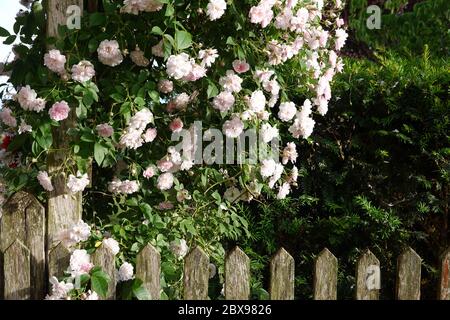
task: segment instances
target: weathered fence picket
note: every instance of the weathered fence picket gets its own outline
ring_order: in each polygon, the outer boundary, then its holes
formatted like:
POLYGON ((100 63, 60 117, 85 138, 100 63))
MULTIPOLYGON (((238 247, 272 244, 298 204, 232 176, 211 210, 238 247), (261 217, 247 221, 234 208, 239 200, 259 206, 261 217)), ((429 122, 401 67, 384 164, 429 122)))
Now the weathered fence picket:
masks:
POLYGON ((209 258, 206 254, 200 247, 196 247, 185 257, 184 274, 184 300, 208 300, 208 291, 209 269, 209 258))
POLYGON ((64 273, 67 269, 69 265, 70 261, 70 251, 65 247, 63 243, 59 243, 59 244, 50 250, 48 254, 48 273, 49 277, 54 276, 58 278, 64 275, 64 273))
POLYGON ((226 256, 225 263, 225 298, 228 300, 248 300, 250 296, 250 260, 246 254, 238 247, 236 247, 226 256))
POLYGON ((444 253, 442 256, 441 260, 440 273, 440 280, 438 294, 438 299, 443 300, 450 300, 450 248, 448 248, 444 253))
POLYGON ((408 247, 398 258, 397 265, 397 275, 396 292, 396 296, 398 300, 420 300, 421 267, 422 259, 412 248, 408 247))
POLYGON ((271 300, 294 300, 294 292, 295 262, 293 257, 282 247, 274 256, 271 260, 270 267, 270 286, 269 291, 271 300))
MULTIPOLYGON (((34 196, 24 192, 18 192, 11 197, 6 203, 3 208, 3 216, 0 223, 0 251, 5 252, 6 248, 10 247, 12 243, 19 241, 30 251, 30 276, 33 280, 30 290, 31 297, 34 299, 39 299, 43 298, 46 285, 45 262, 45 209, 34 196)), ((5 268, 9 267, 5 264, 5 268)))
POLYGON ((105 273, 110 277, 110 281, 108 286, 108 290, 106 300, 114 300, 116 296, 116 274, 115 261, 115 257, 111 250, 103 245, 97 248, 94 254, 93 253, 92 261, 96 266, 100 266, 105 273))
POLYGON ((4 294, 5 300, 26 300, 31 298, 31 281, 30 277, 31 273, 30 263, 31 257, 30 250, 19 240, 15 240, 4 252, 4 270, 5 274, 4 279, 4 294))
POLYGON ((381 283, 380 268, 380 262, 372 252, 368 248, 361 256, 357 262, 356 283, 356 300, 379 300, 379 292, 381 283))
POLYGON ((314 282, 314 300, 337 300, 337 280, 338 262, 336 257, 326 248, 318 255, 315 263, 314 282))
POLYGON ((160 253, 151 244, 147 244, 141 251, 137 256, 136 261, 136 277, 142 280, 144 286, 147 290, 152 300, 159 300, 160 298, 161 285, 160 284, 160 276, 161 260, 160 253))

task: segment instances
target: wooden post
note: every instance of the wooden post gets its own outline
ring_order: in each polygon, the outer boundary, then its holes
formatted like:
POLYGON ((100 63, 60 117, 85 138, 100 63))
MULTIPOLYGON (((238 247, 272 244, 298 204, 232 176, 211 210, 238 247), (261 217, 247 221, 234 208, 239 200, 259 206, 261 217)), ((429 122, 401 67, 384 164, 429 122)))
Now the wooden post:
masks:
POLYGON ((147 244, 137 256, 136 261, 136 277, 142 280, 144 286, 147 290, 152 300, 159 300, 161 288, 160 283, 160 273, 161 259, 160 254, 151 244, 147 244))
POLYGON ((209 265, 209 258, 206 254, 200 247, 197 247, 189 253, 185 258, 184 275, 184 300, 207 300, 208 298, 209 265))
POLYGON ((421 271, 421 258, 412 248, 408 247, 398 258, 397 265, 397 271, 396 296, 398 300, 420 300, 421 271))
POLYGON ((109 275, 110 279, 108 286, 108 292, 105 300, 115 300, 116 296, 116 274, 115 261, 115 257, 111 250, 102 245, 98 247, 93 255, 92 260, 95 266, 100 266, 105 273, 109 275))
POLYGON ((250 295, 250 260, 246 254, 238 247, 235 247, 227 256, 225 262, 225 298, 228 300, 248 300, 250 295))
POLYGON ((0 246, 0 251, 5 252, 6 248, 10 247, 12 243, 18 241, 24 245, 30 253, 30 265, 27 270, 31 272, 28 276, 32 279, 31 284, 31 299, 42 299, 45 295, 46 282, 45 265, 45 212, 44 208, 34 196, 22 191, 20 191, 12 196, 3 207, 3 216, 1 221, 0 246))
POLYGON ((294 288, 295 266, 295 262, 293 257, 282 247, 275 255, 272 259, 270 265, 270 298, 273 300, 294 300, 294 288))
POLYGON ((380 276, 380 262, 372 252, 368 248, 361 256, 358 261, 357 265, 356 278, 356 300, 378 300, 381 281, 380 276))
POLYGON ((444 253, 442 256, 441 260, 440 277, 439 289, 438 294, 438 299, 443 300, 450 300, 450 248, 448 248, 444 253))
MULTIPOLYGON (((58 150, 49 152, 48 159, 48 172, 53 178, 54 191, 49 193, 48 208, 48 249, 50 250, 58 243, 53 243, 55 236, 61 231, 66 229, 80 220, 82 211, 82 200, 81 193, 72 194, 68 189, 66 185, 66 176, 63 172, 62 166, 68 155, 70 146, 68 137, 67 130, 75 126, 76 118, 74 110, 75 106, 71 106, 71 112, 69 118, 61 122, 60 126, 52 129, 53 140, 52 149, 58 150)), ((80 12, 83 12, 83 0, 48 0, 47 13, 47 37, 53 37, 58 38, 58 25, 66 25, 68 17, 66 13, 68 6, 75 5, 80 8, 80 12)))
POLYGON ((4 292, 5 300, 27 300, 31 298, 30 265, 30 252, 26 246, 19 240, 15 240, 4 252, 4 283, 5 287, 4 292))
POLYGON ((337 259, 326 247, 319 255, 316 260, 315 264, 314 283, 314 300, 337 300, 337 278, 338 264, 337 259))
POLYGON ((64 243, 60 243, 55 247, 50 250, 49 255, 48 273, 50 277, 54 276, 58 278, 63 277, 64 273, 68 268, 70 263, 70 251, 62 244, 64 243))

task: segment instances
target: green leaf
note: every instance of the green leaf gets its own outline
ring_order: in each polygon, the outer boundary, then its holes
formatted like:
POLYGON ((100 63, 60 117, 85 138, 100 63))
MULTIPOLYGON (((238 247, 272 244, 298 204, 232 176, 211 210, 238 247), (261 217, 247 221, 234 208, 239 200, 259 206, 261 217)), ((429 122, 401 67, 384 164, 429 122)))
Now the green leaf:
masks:
POLYGON ((173 16, 175 11, 173 6, 170 4, 168 4, 166 10, 165 15, 166 17, 170 17, 173 16))
POLYGON ((212 98, 218 95, 219 91, 216 85, 212 83, 211 83, 208 85, 207 94, 208 99, 212 98))
POLYGON ((192 44, 192 38, 191 34, 185 31, 179 31, 177 30, 175 34, 175 38, 176 48, 177 50, 181 50, 189 48, 192 44))
POLYGON ((21 148, 25 143, 29 135, 25 134, 22 134, 15 137, 8 146, 8 149, 6 149, 10 152, 13 152, 21 148))
POLYGON ((16 39, 16 35, 10 35, 12 36, 8 36, 4 41, 3 44, 8 45, 12 44, 16 39))
POLYGON ((108 153, 108 148, 99 143, 95 143, 94 148, 94 156, 95 160, 100 167, 105 157, 108 153))
POLYGON ((144 104, 146 104, 144 99, 141 97, 137 97, 134 99, 134 103, 139 106, 142 107, 146 105, 144 104))
POLYGON ((9 37, 10 35, 9 31, 4 28, 0 27, 0 37, 9 37))
POLYGON ((108 291, 108 284, 110 280, 109 276, 107 274, 102 271, 96 271, 92 273, 91 278, 91 289, 97 293, 97 294, 103 298, 106 298, 108 291))
POLYGON ((132 291, 134 296, 139 300, 149 300, 151 299, 150 295, 146 289, 143 285, 143 281, 139 279, 134 279, 132 285, 132 291))
POLYGON ((164 33, 160 27, 156 26, 154 26, 151 31, 151 33, 162 36, 164 33))
POLYGON ((89 22, 90 26, 95 26, 102 25, 106 23, 106 17, 103 13, 95 12, 97 13, 92 13, 89 17, 89 22))

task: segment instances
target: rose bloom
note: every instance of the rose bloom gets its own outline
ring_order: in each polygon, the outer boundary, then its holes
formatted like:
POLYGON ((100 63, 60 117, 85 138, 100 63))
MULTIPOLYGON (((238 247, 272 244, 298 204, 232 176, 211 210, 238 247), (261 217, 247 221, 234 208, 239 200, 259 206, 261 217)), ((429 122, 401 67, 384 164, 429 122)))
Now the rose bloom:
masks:
POLYGON ((154 141, 157 136, 157 130, 154 128, 150 128, 145 131, 145 132, 142 136, 142 137, 146 143, 149 143, 154 141))
POLYGON ((44 65, 46 66, 52 71, 59 74, 63 74, 65 73, 65 69, 66 57, 58 50, 50 50, 49 52, 44 55, 44 65))
POLYGON ((47 172, 45 171, 40 171, 37 176, 37 178, 41 186, 47 191, 53 191, 54 189, 50 178, 47 172))
POLYGON ((162 160, 157 161, 157 165, 159 170, 164 173, 164 172, 168 172, 169 170, 173 168, 174 164, 172 161, 165 159, 167 158, 160 159, 162 160))
POLYGON ((68 117, 70 110, 70 108, 66 101, 61 101, 56 103, 49 109, 49 114, 51 119, 56 121, 60 121, 64 120, 68 117))
POLYGON ((247 62, 238 60, 235 60, 232 65, 235 72, 236 72, 240 74, 245 73, 250 70, 250 66, 247 62))
POLYGON ((172 188, 174 183, 174 177, 172 173, 166 172, 168 173, 164 173, 158 177, 157 188, 162 191, 168 190, 172 188))
POLYGON ((99 61, 104 64, 113 67, 118 65, 122 63, 123 59, 123 56, 120 50, 119 43, 115 40, 105 40, 100 43, 100 44, 97 50, 98 56, 99 61))
POLYGON ((154 166, 150 166, 148 167, 147 167, 143 174, 144 177, 148 179, 153 178, 151 177, 155 176, 157 170, 156 169, 154 166))
POLYGON ((77 64, 72 67, 72 79, 75 81, 81 82, 82 83, 90 80, 95 76, 95 72, 94 67, 92 63, 86 60, 83 60, 77 64))
POLYGON ((175 133, 181 132, 181 129, 182 131, 184 125, 181 119, 179 118, 175 118, 171 123, 169 127, 172 132, 175 133))
POLYGON ((130 57, 133 62, 138 66, 143 67, 147 67, 150 63, 150 61, 144 56, 144 52, 139 49, 141 48, 137 47, 136 48, 136 49, 130 53, 130 57))
POLYGON ((166 62, 166 66, 167 74, 171 77, 177 80, 179 80, 187 76, 191 73, 192 69, 192 64, 190 60, 190 57, 185 53, 180 53, 182 54, 174 55, 170 56, 166 62))
POLYGON ((174 205, 169 201, 166 201, 159 203, 158 208, 160 210, 170 210, 174 208, 174 205))
POLYGON ((163 58, 164 56, 164 44, 162 39, 158 44, 152 47, 151 51, 154 56, 163 58))
POLYGON ((225 91, 234 92, 240 92, 242 89, 242 84, 243 80, 238 75, 237 76, 233 70, 229 70, 226 72, 226 76, 221 77, 219 80, 219 84, 223 87, 225 91))
POLYGON ((218 110, 222 112, 225 112, 230 110, 233 106, 235 102, 235 98, 232 93, 225 91, 223 92, 222 92, 214 98, 213 103, 213 107, 218 110))
POLYGON ((172 81, 164 79, 165 80, 160 80, 158 83, 158 89, 161 93, 168 94, 172 92, 174 88, 173 83, 172 81))
POLYGON ((226 121, 223 126, 223 131, 227 137, 234 138, 236 138, 240 136, 240 135, 243 131, 244 127, 244 123, 236 116, 235 116, 230 120, 226 121))
POLYGON ((118 282, 122 282, 127 281, 133 279, 134 275, 134 270, 133 266, 129 263, 128 262, 124 262, 120 267, 117 274, 118 276, 118 282))
POLYGON ((281 121, 286 122, 287 122, 293 119, 296 114, 297 110, 297 109, 294 103, 292 102, 285 102, 280 104, 278 116, 281 121))
POLYGON ((210 1, 207 6, 207 14, 210 20, 213 21, 218 19, 224 15, 227 5, 225 1, 226 0, 210 0, 210 1))
POLYGON ((102 137, 105 138, 111 137, 114 132, 114 130, 112 126, 106 123, 98 125, 97 125, 96 129, 98 134, 102 137))

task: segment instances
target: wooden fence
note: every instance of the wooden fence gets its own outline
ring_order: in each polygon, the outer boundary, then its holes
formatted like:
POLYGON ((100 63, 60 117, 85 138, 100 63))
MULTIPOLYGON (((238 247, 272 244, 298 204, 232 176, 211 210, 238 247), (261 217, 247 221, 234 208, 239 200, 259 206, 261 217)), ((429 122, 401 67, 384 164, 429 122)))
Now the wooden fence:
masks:
MULTIPOLYGON (((20 191, 9 199, 3 209, 4 213, 0 223, 0 298, 9 299, 43 299, 46 293, 48 275, 61 276, 69 264, 70 251, 61 244, 54 246, 47 246, 46 227, 46 211, 34 196, 20 191), (46 255, 47 247, 52 249, 46 255)), ((225 299, 230 300, 244 300, 250 297, 250 258, 237 246, 225 258, 225 299)), ((185 257, 184 274, 184 300, 208 300, 209 258, 200 247, 196 247, 185 257)), ((421 268, 422 260, 413 249, 407 247, 398 258, 397 269, 396 298, 402 300, 420 300, 421 268)), ((269 291, 271 300, 294 300, 294 275, 295 261, 287 251, 282 248, 271 258, 269 291)), ((315 300, 337 300, 337 286, 338 260, 328 249, 324 249, 316 258, 314 269, 313 295, 315 300)), ((356 268, 356 286, 355 299, 360 300, 375 300, 379 298, 381 280, 380 271, 380 261, 367 249, 359 259, 356 268)), ((136 276, 142 280, 152 299, 160 299, 160 274, 161 258, 159 252, 149 243, 136 257, 136 276)), ((100 246, 93 255, 93 262, 101 267, 112 279, 108 292, 108 299, 115 299, 115 280, 116 274, 114 257, 110 251, 100 246)), ((442 257, 438 299, 450 300, 449 270, 450 266, 450 249, 442 257)))

